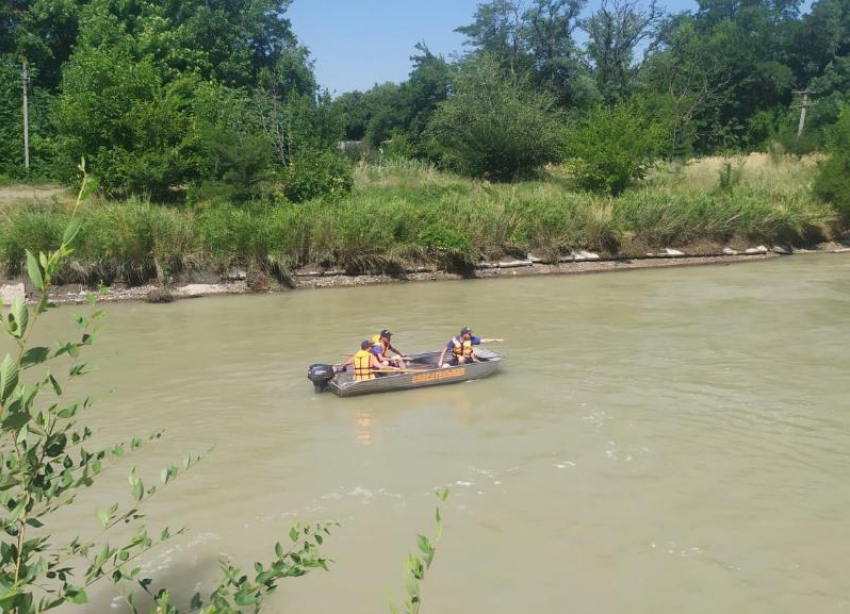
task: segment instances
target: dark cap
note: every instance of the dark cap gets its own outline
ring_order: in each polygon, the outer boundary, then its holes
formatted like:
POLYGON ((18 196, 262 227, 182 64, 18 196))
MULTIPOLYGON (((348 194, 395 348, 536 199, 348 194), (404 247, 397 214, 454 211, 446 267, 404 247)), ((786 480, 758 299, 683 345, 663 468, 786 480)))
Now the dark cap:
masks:
POLYGON ((380 337, 384 337, 388 338, 392 337, 392 333, 388 330, 385 329, 380 332, 380 337))
POLYGON ((460 334, 463 335, 468 334, 472 334, 472 329, 468 327, 465 327, 461 329, 460 334))
POLYGON ((361 344, 361 349, 364 350, 370 349, 373 345, 372 341, 364 340, 361 344))

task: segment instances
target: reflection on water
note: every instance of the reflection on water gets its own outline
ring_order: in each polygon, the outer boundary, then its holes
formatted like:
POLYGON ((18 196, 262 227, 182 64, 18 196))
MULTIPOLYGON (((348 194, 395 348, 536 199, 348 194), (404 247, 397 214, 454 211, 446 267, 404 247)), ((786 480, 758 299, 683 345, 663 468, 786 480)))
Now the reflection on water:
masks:
POLYGON ((371 445, 374 441, 373 424, 374 420, 372 415, 365 411, 358 411, 356 415, 357 433, 357 441, 364 445, 371 445))
MULTIPOLYGON (((786 259, 743 266, 651 271, 601 276, 405 285, 181 302, 166 306, 108 305, 110 329, 94 348, 99 371, 86 382, 88 389, 113 393, 91 416, 111 441, 165 427, 166 439, 137 458, 141 475, 214 444, 210 457, 151 504, 150 524, 190 527, 187 537, 144 563, 188 596, 216 572, 216 559, 225 554, 244 567, 267 557, 294 521, 337 519, 344 525, 326 544, 335 563, 330 573, 289 582, 271 603, 271 611, 363 614, 385 610, 387 590, 404 591, 400 568, 419 533, 430 529, 435 487, 451 486, 443 540, 426 586, 426 610, 442 614, 548 612, 830 613, 850 611, 850 550, 845 539, 850 498, 850 407, 847 396, 850 365, 850 259, 836 256, 786 259), (508 337, 502 371, 486 381, 342 400, 330 394, 315 396, 303 373, 311 362, 337 362, 363 338, 387 327, 407 352, 437 349, 464 324, 487 336, 508 337), (383 318, 351 305, 394 305, 383 318)), ((66 531, 84 534, 97 528, 92 510, 114 497, 102 491, 81 502, 66 531)), ((127 480, 118 475, 105 477, 104 488, 124 497, 127 480)), ((91 611, 105 611, 113 594, 97 595, 91 611)), ((72 312, 62 309, 48 320, 54 328, 72 312)))

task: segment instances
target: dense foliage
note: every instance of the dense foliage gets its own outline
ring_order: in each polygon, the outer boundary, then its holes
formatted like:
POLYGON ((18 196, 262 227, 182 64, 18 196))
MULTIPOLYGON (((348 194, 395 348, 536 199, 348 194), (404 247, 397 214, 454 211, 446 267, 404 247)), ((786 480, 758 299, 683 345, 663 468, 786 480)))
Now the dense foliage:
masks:
POLYGON ((565 147, 567 154, 575 159, 575 175, 579 186, 592 190, 619 194, 636 181, 643 178, 648 168, 660 151, 665 127, 659 120, 649 114, 645 106, 634 102, 621 102, 611 107, 600 105, 590 111, 567 131, 565 147))
MULTIPOLYGON (((444 117, 433 112, 446 98, 458 117, 473 117, 481 100, 461 95, 472 69, 485 57, 499 68, 499 78, 507 85, 520 83, 525 101, 547 94, 572 127, 606 117, 599 105, 614 110, 620 103, 650 109, 658 121, 636 126, 651 133, 641 136, 630 130, 628 138, 646 142, 637 167, 643 167, 649 158, 660 156, 670 159, 735 151, 776 151, 802 154, 823 148, 842 102, 850 97, 850 5, 844 0, 816 0, 804 14, 800 0, 698 0, 696 10, 670 13, 654 0, 605 0, 590 8, 581 0, 492 0, 480 3, 471 23, 457 29, 467 38, 468 52, 451 64, 429 55, 417 56, 413 72, 405 84, 380 84, 370 91, 345 93, 335 103, 346 120, 347 139, 364 142, 366 151, 379 149, 430 160, 458 169, 480 167, 471 147, 458 160, 458 144, 464 137, 445 130, 444 117), (804 135, 797 136, 800 97, 794 92, 807 89, 815 92, 816 104, 809 109, 804 135), (415 106, 432 126, 410 120, 409 111, 415 106)), ((561 151, 580 158, 585 169, 592 167, 611 145, 610 139, 595 151, 590 143, 578 150, 568 146, 561 151)), ((580 182, 603 190, 622 189, 622 180, 588 181, 586 172, 580 182)), ((485 174, 497 176, 501 162, 495 161, 485 174)), ((527 141, 522 149, 546 144, 527 141)), ((640 172, 626 172, 634 180, 640 172)))
POLYGON ((850 106, 844 106, 840 113, 839 119, 834 129, 831 133, 828 145, 829 157, 819 165, 818 173, 815 182, 815 191, 820 197, 836 206, 845 221, 850 221, 850 106))
POLYGON ((298 202, 348 193, 352 184, 348 160, 384 163, 393 159, 418 159, 477 177, 508 181, 562 157, 570 158, 578 186, 616 193, 635 183, 654 160, 751 151, 800 154, 823 150, 850 92, 850 4, 845 0, 817 0, 807 8, 801 0, 698 0, 695 10, 671 13, 655 0, 603 0, 589 7, 585 0, 484 0, 469 23, 456 28, 466 39, 465 54, 448 59, 432 52, 423 42, 415 45, 409 79, 330 97, 317 84, 308 52, 299 42, 286 16, 291 0, 198 0, 157 2, 98 0, 17 0, 0 6, 0 137, 6 145, 0 153, 0 176, 23 177, 21 63, 30 65, 31 178, 50 177, 70 180, 80 156, 85 155, 109 197, 144 195, 159 200, 240 204, 259 199, 298 202), (804 134, 797 135, 802 90, 813 92, 804 134), (653 119, 629 117, 628 109, 649 110, 653 119))
POLYGON ((88 593, 101 584, 112 583, 123 597, 128 613, 148 611, 140 595, 151 596, 155 613, 201 612, 205 614, 239 614, 259 611, 265 597, 272 593, 282 579, 302 576, 317 568, 327 569, 328 560, 318 551, 330 529, 324 525, 292 527, 286 548, 278 542, 272 564, 255 563, 252 574, 244 574, 229 561, 222 560, 222 576, 208 594, 195 593, 190 603, 177 605, 170 600, 168 587, 159 585, 143 571, 139 558, 183 532, 163 528, 153 533, 146 526, 143 511, 149 500, 192 468, 202 457, 188 455, 181 464, 164 467, 156 479, 140 476, 134 466, 128 469, 129 505, 102 501, 92 518, 90 534, 64 539, 54 535, 61 512, 74 505, 81 492, 96 485, 104 473, 115 468, 163 435, 159 432, 106 446, 94 442, 94 432, 85 422, 85 414, 93 402, 90 397, 75 399, 68 391, 90 370, 82 357, 97 337, 101 312, 76 317, 76 338, 43 347, 34 342, 32 334, 38 323, 52 307, 47 290, 70 257, 81 227, 79 207, 92 186, 85 181, 56 250, 38 253, 26 252, 26 268, 31 282, 41 295, 32 308, 21 298, 16 298, 7 313, 0 314, 0 333, 13 350, 0 361, 0 487, 0 609, 13 614, 37 614, 73 604, 88 604, 88 593))
POLYGON ((79 158, 86 156, 104 191, 114 196, 147 194, 157 199, 182 199, 187 193, 214 192, 236 201, 248 200, 267 188, 301 199, 350 186, 349 172, 337 153, 343 127, 315 80, 308 52, 300 46, 285 15, 289 0, 155 2, 95 0, 70 0, 61 3, 13 2, 0 13, 1 95, 0 134, 11 146, 0 155, 0 174, 23 175, 20 63, 27 59, 31 66, 33 172, 72 181, 79 158), (286 186, 309 183, 310 190, 286 186), (295 165, 302 156, 307 162, 295 165))
POLYGON ((527 88, 521 79, 506 77, 502 69, 487 55, 465 64, 455 80, 453 96, 438 106, 426 134, 435 141, 445 163, 465 174, 499 180, 509 180, 526 175, 544 165, 557 159, 559 125, 553 108, 555 104, 550 95, 527 88))

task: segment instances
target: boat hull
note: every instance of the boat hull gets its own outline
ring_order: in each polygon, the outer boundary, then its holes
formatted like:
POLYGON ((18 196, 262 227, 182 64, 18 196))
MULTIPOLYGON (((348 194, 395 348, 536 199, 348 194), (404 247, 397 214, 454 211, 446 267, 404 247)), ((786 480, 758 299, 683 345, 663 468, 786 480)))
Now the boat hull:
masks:
POLYGON ((447 367, 438 367, 436 363, 439 357, 439 352, 435 352, 411 356, 409 367, 416 371, 404 373, 383 375, 372 380, 355 382, 349 373, 340 374, 330 382, 329 389, 340 397, 349 397, 452 384, 487 378, 498 369, 503 358, 499 355, 488 350, 478 350, 481 361, 462 365, 447 367))

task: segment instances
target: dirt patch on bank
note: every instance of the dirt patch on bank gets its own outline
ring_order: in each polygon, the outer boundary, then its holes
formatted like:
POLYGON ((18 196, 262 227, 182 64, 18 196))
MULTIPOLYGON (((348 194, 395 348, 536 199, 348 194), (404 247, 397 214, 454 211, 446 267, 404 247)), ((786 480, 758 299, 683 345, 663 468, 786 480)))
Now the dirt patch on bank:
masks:
POLYGON ((10 205, 19 205, 23 202, 43 202, 55 200, 69 200, 70 197, 66 189, 57 185, 32 185, 20 184, 22 185, 6 186, 0 189, 0 209, 10 205))

